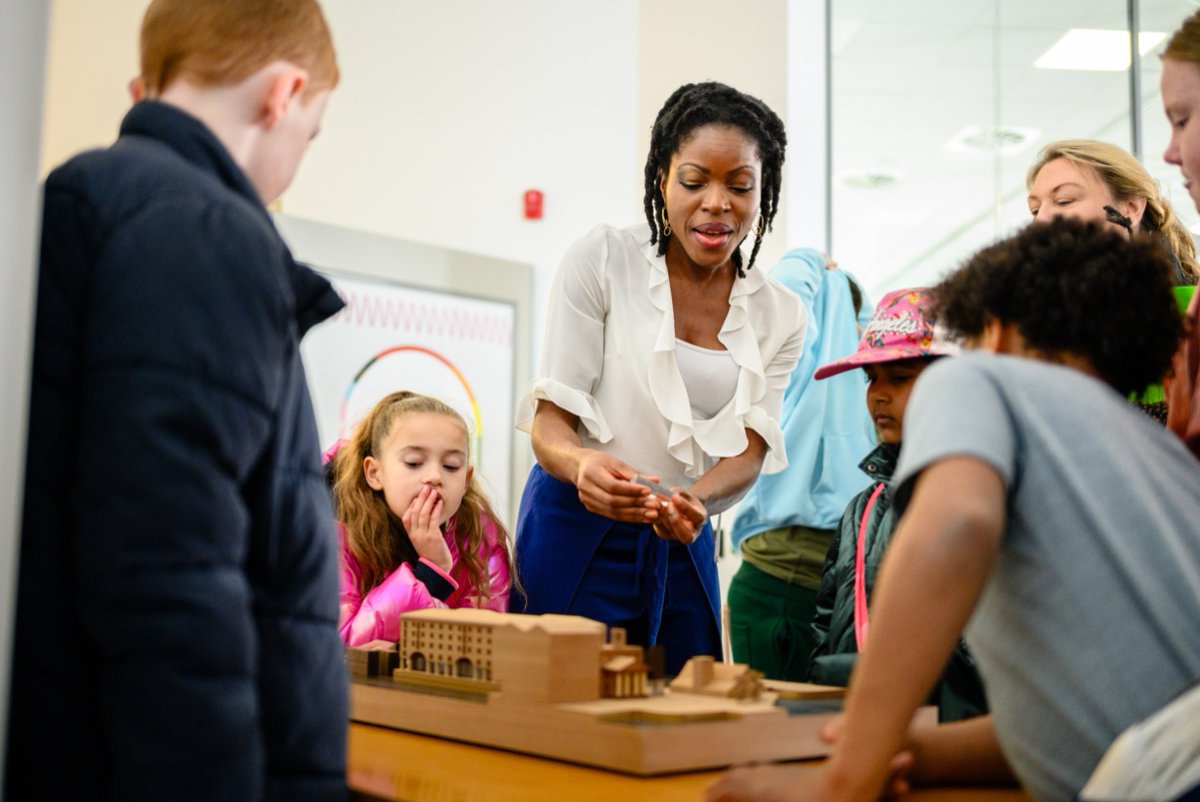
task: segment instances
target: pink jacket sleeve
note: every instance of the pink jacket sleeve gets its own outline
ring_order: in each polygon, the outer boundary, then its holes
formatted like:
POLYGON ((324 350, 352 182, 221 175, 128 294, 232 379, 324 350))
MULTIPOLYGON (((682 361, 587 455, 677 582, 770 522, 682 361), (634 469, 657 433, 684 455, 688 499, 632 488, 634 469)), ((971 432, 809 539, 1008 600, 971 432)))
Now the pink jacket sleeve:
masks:
POLYGON ((449 607, 479 607, 505 613, 508 609, 511 580, 508 554, 501 544, 497 524, 490 518, 485 515, 482 519, 484 538, 485 559, 488 577, 489 597, 485 600, 480 599, 474 595, 465 565, 458 558, 452 537, 450 540, 452 552, 455 558, 454 575, 459 587, 447 601, 449 607))
POLYGON ((416 567, 403 563, 363 597, 358 590, 359 569, 349 549, 344 527, 339 524, 340 579, 339 631, 346 646, 359 646, 374 640, 397 640, 399 633, 399 618, 402 613, 411 610, 435 607, 456 606, 442 601, 430 587, 449 591, 448 599, 458 593, 458 581, 444 573, 432 563, 422 558, 416 567))

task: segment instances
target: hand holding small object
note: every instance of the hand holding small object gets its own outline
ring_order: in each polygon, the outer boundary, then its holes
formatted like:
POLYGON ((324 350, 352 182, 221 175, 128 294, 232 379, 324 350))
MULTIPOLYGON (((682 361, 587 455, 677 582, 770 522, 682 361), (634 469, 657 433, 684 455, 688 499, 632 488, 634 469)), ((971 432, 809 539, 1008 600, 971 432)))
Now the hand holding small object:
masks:
MULTIPOLYGON (((634 482, 650 489, 651 493, 644 497, 648 509, 645 515, 645 519, 655 525, 656 534, 663 538, 665 536, 658 532, 658 526, 661 522, 657 509, 661 508, 670 514, 671 500, 676 491, 663 485, 648 477, 639 474, 633 477, 634 482)), ((665 539, 673 539, 671 536, 665 539)))
POLYGON ((664 504, 664 514, 653 524, 656 535, 664 539, 677 541, 688 545, 696 540, 708 516, 702 500, 685 490, 678 490, 664 504), (675 499, 681 499, 681 503, 675 499))
POLYGON ((660 496, 665 499, 669 499, 674 495, 675 491, 653 480, 639 474, 633 477, 633 481, 651 489, 652 494, 660 496))
POLYGON ((595 450, 582 449, 574 481, 581 503, 590 511, 616 520, 638 522, 654 519, 658 516, 657 503, 647 504, 645 490, 631 483, 636 474, 635 470, 611 454, 595 450))
POLYGON ((707 518, 707 513, 701 501, 686 490, 668 488, 644 476, 636 475, 633 481, 651 489, 653 495, 661 499, 665 514, 653 523, 656 534, 663 539, 674 540, 687 544, 693 542, 697 537, 707 518), (682 497, 684 504, 679 506, 675 501, 676 496, 682 497))

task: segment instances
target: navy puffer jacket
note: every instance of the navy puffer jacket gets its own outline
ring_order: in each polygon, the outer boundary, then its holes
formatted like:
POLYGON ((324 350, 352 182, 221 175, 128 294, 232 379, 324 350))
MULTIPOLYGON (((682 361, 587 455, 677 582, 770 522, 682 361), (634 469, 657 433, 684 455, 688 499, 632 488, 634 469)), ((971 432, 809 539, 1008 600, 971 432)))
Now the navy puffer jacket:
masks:
POLYGON ((144 101, 130 111, 112 148, 79 155, 52 173, 46 181, 5 785, 8 799, 328 800, 345 798, 346 682, 337 623, 337 569, 332 508, 322 478, 316 429, 298 347, 304 331, 342 306, 328 282, 294 262, 249 181, 204 124, 169 105, 144 101))

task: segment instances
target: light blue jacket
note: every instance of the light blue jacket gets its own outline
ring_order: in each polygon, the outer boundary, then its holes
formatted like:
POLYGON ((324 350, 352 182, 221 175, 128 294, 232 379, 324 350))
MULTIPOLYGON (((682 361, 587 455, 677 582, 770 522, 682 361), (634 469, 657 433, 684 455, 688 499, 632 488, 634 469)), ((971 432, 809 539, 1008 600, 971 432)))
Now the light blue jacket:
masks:
POLYGON ((739 505, 730 535, 735 549, 745 537, 769 529, 798 525, 834 529, 851 498, 869 483, 857 463, 877 445, 865 398, 866 381, 864 371, 855 369, 818 382, 811 377, 818 366, 855 352, 859 338, 856 322, 865 327, 873 308, 865 297, 858 321, 855 317, 847 275, 839 270, 825 270, 822 254, 808 247, 789 251, 769 275, 796 293, 810 312, 802 353, 782 399, 781 420, 789 466, 782 472, 760 476, 739 505))

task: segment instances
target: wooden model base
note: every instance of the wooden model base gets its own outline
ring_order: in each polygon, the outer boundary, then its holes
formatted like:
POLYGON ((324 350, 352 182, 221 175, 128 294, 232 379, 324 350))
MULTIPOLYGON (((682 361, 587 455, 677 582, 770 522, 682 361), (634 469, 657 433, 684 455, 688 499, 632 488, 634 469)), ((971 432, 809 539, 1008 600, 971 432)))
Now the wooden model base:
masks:
MULTIPOLYGON (((645 696, 648 670, 640 648, 627 645, 622 631, 582 617, 566 615, 528 615, 464 608, 412 610, 401 615, 397 668, 388 676, 354 676, 351 685, 351 717, 356 721, 554 758, 641 776, 718 768, 740 763, 823 757, 829 750, 819 736, 821 727, 840 711, 843 689, 792 683, 763 683, 759 674, 742 665, 714 664, 712 657, 693 657, 663 694, 645 696)), ((371 657, 351 653, 349 662, 361 673, 371 668, 371 657)))
POLYGON ((829 747, 818 736, 820 728, 841 709, 840 699, 828 699, 831 691, 824 686, 811 686, 819 699, 803 700, 797 683, 790 690, 792 715, 769 694, 754 702, 672 693, 640 699, 599 699, 591 702, 550 704, 505 699, 503 692, 472 695, 399 684, 392 680, 356 678, 351 684, 351 718, 358 721, 646 776, 721 767, 754 761, 775 761, 826 756, 829 747))

